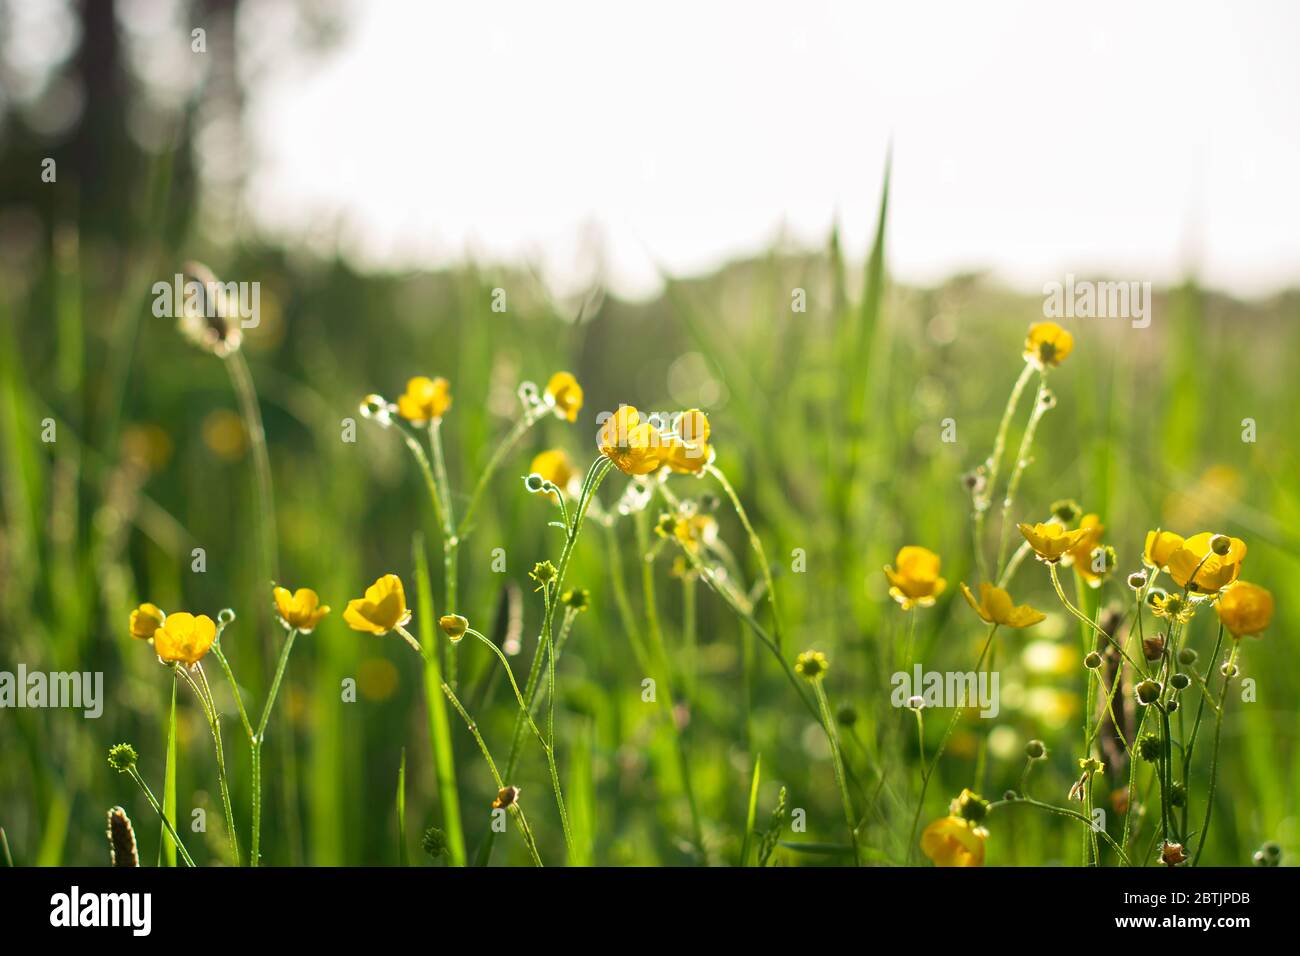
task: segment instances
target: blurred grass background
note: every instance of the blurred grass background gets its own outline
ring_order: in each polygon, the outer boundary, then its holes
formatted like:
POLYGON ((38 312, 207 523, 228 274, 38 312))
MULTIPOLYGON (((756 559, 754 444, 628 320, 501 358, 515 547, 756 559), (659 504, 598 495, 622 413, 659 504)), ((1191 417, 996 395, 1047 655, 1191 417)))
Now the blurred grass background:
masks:
MULTIPOLYGON (((414 602, 411 533, 439 541, 421 480, 396 436, 359 420, 357 401, 373 390, 394 398, 413 374, 448 376, 456 401, 444 425, 452 485, 463 500, 514 414, 517 383, 571 369, 587 391, 578 423, 544 422, 501 470, 461 559, 461 612, 494 637, 513 588, 522 608, 523 677, 542 612, 527 571, 560 549, 549 508, 520 487, 533 453, 559 445, 582 467, 595 455, 596 414, 625 402, 646 409, 706 408, 720 465, 736 486, 774 562, 789 648, 827 651, 831 701, 856 713, 844 744, 873 860, 903 862, 920 766, 911 716, 889 708, 889 677, 905 626, 880 570, 903 544, 924 544, 942 555, 949 591, 918 619, 918 658, 929 670, 970 669, 983 633, 956 586, 975 582, 963 473, 987 456, 1029 323, 1041 318, 1042 300, 970 274, 924 289, 888 281, 887 241, 867 263, 843 261, 837 235, 815 250, 775 242, 765 254, 695 278, 669 278, 660 298, 635 304, 592 290, 579 301, 555 300, 529 269, 484 264, 439 272, 361 274, 344 260, 250 240, 232 245, 201 229, 190 134, 146 154, 125 137, 123 66, 116 62, 78 125, 55 149, 15 121, 0 144, 0 506, 0 669, 103 671, 106 702, 98 721, 67 710, 0 710, 0 820, 17 864, 105 864, 104 810, 125 805, 151 863, 159 831, 143 798, 104 764, 108 746, 129 739, 141 752, 144 777, 161 792, 170 679, 125 626, 137 601, 211 614, 228 605, 240 614, 222 642, 255 709, 264 698, 282 632, 270 623, 265 583, 256 579, 252 462, 224 368, 150 313, 150 287, 198 257, 228 280, 261 282, 263 315, 244 343, 261 398, 274 473, 282 583, 315 588, 336 612, 296 646, 266 747, 264 855, 268 864, 396 864, 400 839, 418 863, 421 831, 442 824, 420 672, 402 642, 350 632, 339 612, 382 572, 398 572, 414 602), (393 793, 405 748, 407 831, 399 837, 393 793), (40 157, 60 157, 60 184, 39 184, 40 157), (206 549, 206 572, 190 571, 194 547, 206 549), (807 290, 807 312, 791 311, 793 289, 807 290), (939 440, 945 418, 956 420, 957 442, 939 440), (496 288, 507 290, 508 311, 490 310, 496 288), (357 419, 356 443, 342 441, 345 418, 357 419), (340 700, 345 678, 357 683, 356 703, 340 700), (492 571, 493 548, 505 549, 506 573, 492 571), (55 420, 58 440, 42 442, 44 420, 55 420)), ((1069 497, 1101 515, 1120 567, 1101 600, 1120 600, 1148 527, 1222 530, 1249 542, 1245 576, 1274 590, 1279 611, 1265 639, 1247 642, 1243 671, 1258 681, 1258 702, 1228 704, 1215 822, 1204 862, 1243 866, 1264 839, 1295 853, 1300 703, 1295 604, 1287 584, 1297 572, 1297 293, 1243 303, 1188 280, 1157 292, 1151 329, 1103 319, 1071 321, 1077 349, 1051 379, 1059 403, 1043 422, 1013 518, 1042 520, 1052 500, 1069 497), (1241 441, 1245 418, 1257 422, 1258 441, 1241 441)), ((777 852, 789 866, 842 861, 843 821, 824 739, 770 658, 712 593, 699 588, 694 652, 687 643, 682 587, 661 553, 654 574, 706 848, 702 859, 690 848, 686 801, 662 711, 641 701, 642 677, 614 602, 611 575, 622 570, 637 619, 644 621, 638 550, 627 521, 617 527, 617 565, 594 527, 583 536, 568 583, 593 592, 560 664, 559 764, 586 861, 604 864, 736 863, 742 850, 753 763, 763 756, 756 818, 762 827, 783 785, 809 824, 777 852)), ((1041 737, 1052 752, 1029 791, 1060 805, 1077 774, 1081 673, 1077 636, 1037 565, 1025 565, 1011 592, 1050 613, 1045 624, 1002 640, 1002 714, 961 726, 927 794, 923 823, 975 780, 979 737, 989 735, 981 791, 993 799, 1020 779, 1024 741, 1041 737)), ((223 834, 210 741, 195 702, 181 689, 177 786, 181 831, 201 864, 223 861, 223 834), (207 836, 187 834, 192 809, 207 808, 207 836)), ((1074 824, 1017 811, 990 821, 989 864, 1077 864, 1080 838, 1074 824)), ((503 759, 516 707, 489 654, 468 642, 461 647, 461 682, 496 756, 503 759)), ((470 857, 486 832, 494 788, 464 727, 452 720, 457 772, 470 857)), ((559 863, 564 850, 540 752, 526 744, 518 779, 545 860, 559 863)), ((228 686, 210 670, 226 722, 237 821, 247 838, 249 769, 228 686)), ((758 572, 739 525, 725 505, 715 513, 750 582, 758 572)), ((495 862, 527 862, 514 832, 498 842, 495 862)), ((679 495, 719 493, 707 480, 673 479, 679 495)), ((1193 627, 1193 645, 1206 654, 1214 636, 1204 613, 1193 627)), ((86 72, 100 67, 89 43, 73 62, 86 72)), ((1205 760, 1195 766, 1193 807, 1204 792, 1205 760)), ((602 491, 608 505, 624 485, 615 474, 602 491)), ((931 754, 947 721, 928 721, 931 754)))

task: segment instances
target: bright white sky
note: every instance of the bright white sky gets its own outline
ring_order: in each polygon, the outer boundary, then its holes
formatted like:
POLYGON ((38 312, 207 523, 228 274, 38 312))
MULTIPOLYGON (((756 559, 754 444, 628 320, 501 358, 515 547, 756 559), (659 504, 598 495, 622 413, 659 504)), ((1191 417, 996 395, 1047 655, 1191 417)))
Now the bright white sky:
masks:
POLYGON ((893 142, 894 179, 888 252, 891 269, 905 281, 931 281, 961 269, 985 268, 1030 289, 1070 271, 1160 282, 1179 277, 1192 262, 1209 282, 1243 293, 1268 292, 1300 278, 1300 4, 1285 2, 920 3, 734 2, 372 2, 349 5, 342 45, 314 71, 285 70, 253 103, 259 155, 252 204, 265 226, 287 236, 344 234, 343 246, 365 264, 436 265, 471 254, 488 259, 532 259, 561 286, 583 281, 595 246, 604 248, 609 282, 626 295, 655 290, 657 261, 676 273, 696 273, 767 245, 783 226, 797 242, 821 244, 838 211, 850 254, 863 255, 872 227, 887 147, 893 142))

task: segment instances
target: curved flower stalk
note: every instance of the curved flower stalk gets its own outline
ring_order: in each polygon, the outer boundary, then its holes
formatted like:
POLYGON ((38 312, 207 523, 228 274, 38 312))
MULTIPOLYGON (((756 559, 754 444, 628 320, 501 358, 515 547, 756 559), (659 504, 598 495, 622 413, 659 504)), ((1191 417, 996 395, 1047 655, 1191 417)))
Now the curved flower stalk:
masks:
MULTIPOLYGON (((614 463, 603 455, 597 457, 587 469, 571 509, 566 502, 566 496, 558 485, 536 473, 525 477, 525 489, 531 493, 544 494, 559 508, 564 519, 560 526, 564 532, 564 541, 558 563, 540 562, 531 574, 544 596, 544 615, 537 645, 521 697, 521 705, 516 715, 504 772, 504 779, 513 777, 520 754, 525 724, 536 728, 531 715, 541 684, 543 661, 547 663, 548 684, 552 709, 556 695, 554 684, 554 661, 556 654, 555 613, 564 592, 564 584, 572 557, 588 514, 595 504, 597 491, 614 463)), ((486 865, 491 853, 496 833, 488 832, 475 858, 478 865, 486 865)), ((557 772, 552 763, 552 782, 558 805, 563 803, 557 772)), ((542 741, 553 762, 553 709, 550 718, 551 732, 550 741, 542 741)))
POLYGON ((977 569, 984 580, 996 580, 999 586, 1005 585, 1004 568, 1005 551, 1009 528, 1009 518, 1023 470, 1027 464, 1038 422, 1055 403, 1046 385, 1047 370, 1060 364, 1073 351, 1073 336, 1054 322, 1040 322, 1029 326, 1023 350, 1025 365, 1013 386, 999 423, 992 450, 984 463, 967 477, 967 485, 972 497, 973 535, 977 569), (1025 389, 1036 371, 1039 377, 1039 388, 1004 497, 997 560, 991 574, 984 555, 985 518, 993 503, 1010 425, 1025 389))
MULTIPOLYGON (((439 621, 439 626, 453 643, 458 643, 467 634, 478 640, 492 651, 501 663, 513 691, 521 713, 541 745, 546 756, 567 850, 572 856, 573 846, 569 820, 563 797, 554 751, 554 662, 556 654, 553 645, 548 645, 548 663, 550 687, 550 711, 548 719, 548 731, 545 735, 536 725, 531 714, 531 707, 520 690, 504 652, 490 639, 470 626, 468 620, 458 615, 444 615, 439 621)), ((543 591, 549 606, 550 590, 544 586, 543 591)), ((543 576, 536 569, 533 573, 534 579, 539 579, 543 576)))
MULTIPOLYGON (((543 391, 527 380, 517 390, 523 410, 481 471, 462 518, 457 522, 441 433, 442 420, 452 405, 451 385, 446 378, 413 377, 395 404, 376 394, 368 395, 360 404, 361 415, 385 428, 397 426, 424 479, 443 539, 444 593, 443 610, 452 615, 459 610, 458 579, 459 549, 472 530, 481 500, 494 474, 531 427, 550 415, 574 423, 583 404, 583 390, 570 372, 556 372, 543 391), (426 430, 430 452, 427 456, 414 430, 426 430)), ((456 686, 456 654, 448 652, 446 666, 448 684, 456 686)))
POLYGON ((798 674, 811 684, 821 713, 822 723, 831 752, 833 768, 848 831, 855 867, 861 866, 861 856, 858 843, 856 815, 848 788, 840 742, 828 697, 822 683, 829 666, 829 660, 823 652, 810 650, 799 654, 794 668, 798 674))
POLYGON ((232 609, 222 609, 215 622, 205 615, 176 612, 169 615, 152 603, 141 604, 131 613, 128 626, 131 637, 152 644, 160 662, 169 665, 178 679, 184 680, 194 692, 207 718, 216 753, 219 784, 233 861, 240 866, 241 860, 225 763, 219 713, 201 662, 209 653, 217 659, 230 685, 242 726, 249 741, 251 762, 252 819, 251 866, 260 866, 261 800, 261 754, 268 723, 283 679, 294 640, 300 634, 310 634, 331 611, 311 589, 301 588, 294 592, 274 586, 272 595, 277 614, 288 635, 279 657, 277 668, 258 724, 255 729, 245 708, 239 685, 221 645, 222 634, 237 617, 232 609))
POLYGON ((186 866, 193 868, 195 864, 174 826, 157 799, 140 774, 137 768, 138 754, 130 744, 122 743, 110 748, 108 755, 109 766, 118 772, 128 774, 141 789, 153 810, 157 813, 166 831, 172 840, 186 866))
POLYGON ((241 349, 242 331, 237 302, 231 301, 230 291, 234 283, 221 284, 207 267, 198 262, 190 262, 183 268, 191 287, 202 291, 196 298, 188 295, 180 305, 179 332, 195 346, 219 358, 228 373, 252 451, 257 522, 259 587, 276 578, 278 560, 275 504, 268 447, 255 384, 249 367, 241 349))
POLYGON ((196 615, 182 611, 168 614, 152 603, 145 603, 132 610, 128 624, 129 632, 134 639, 144 641, 152 645, 160 663, 171 667, 175 676, 185 681, 193 691, 203 710, 214 742, 220 791, 233 864, 242 865, 224 756, 219 717, 201 661, 216 646, 225 627, 235 619, 234 612, 228 609, 221 611, 216 622, 206 615, 196 615))

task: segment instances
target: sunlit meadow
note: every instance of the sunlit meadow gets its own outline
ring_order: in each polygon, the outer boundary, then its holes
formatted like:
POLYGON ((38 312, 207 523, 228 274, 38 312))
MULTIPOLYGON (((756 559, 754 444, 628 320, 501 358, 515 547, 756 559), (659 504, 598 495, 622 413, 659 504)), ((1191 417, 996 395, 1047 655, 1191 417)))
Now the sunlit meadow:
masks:
POLYGON ((3 443, 0 672, 103 672, 103 713, 10 704, 0 714, 0 815, 6 862, 104 865, 131 855, 105 833, 109 808, 125 809, 143 865, 1272 865, 1294 859, 1299 684, 1291 581, 1297 573, 1296 296, 1239 303, 1187 282, 1156 293, 1149 328, 1118 319, 1044 320, 1042 300, 967 275, 927 289, 889 281, 885 202, 866 263, 845 262, 837 234, 820 249, 777 248, 704 277, 668 280, 662 297, 641 306, 598 293, 556 301, 528 274, 488 266, 434 274, 357 275, 339 260, 288 258, 271 248, 202 250, 221 277, 260 282, 260 321, 242 329, 232 301, 156 315, 154 282, 208 273, 147 240, 108 258, 67 232, 0 265, 0 439, 3 443), (996 688, 996 700, 953 700, 941 686, 954 673, 996 688))

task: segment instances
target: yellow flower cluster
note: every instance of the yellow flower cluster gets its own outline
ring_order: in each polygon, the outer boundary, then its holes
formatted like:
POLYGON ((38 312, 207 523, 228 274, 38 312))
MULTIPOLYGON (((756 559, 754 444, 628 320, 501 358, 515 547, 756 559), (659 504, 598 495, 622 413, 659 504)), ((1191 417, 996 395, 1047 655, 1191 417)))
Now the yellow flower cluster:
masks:
MULTIPOLYGON (((155 604, 146 602, 141 604, 130 613, 128 628, 132 638, 151 642, 160 660, 194 666, 208 654, 217 638, 217 625, 209 616, 181 612, 165 613, 155 604)), ((330 611, 329 606, 321 605, 318 594, 310 588, 300 588, 293 592, 278 586, 273 588, 273 599, 278 615, 286 628, 309 634, 330 611)))
POLYGON ((216 624, 208 615, 194 615, 188 612, 165 613, 153 603, 143 603, 130 613, 129 629, 133 638, 152 642, 160 661, 194 665, 207 654, 216 638, 216 624))
POLYGON ((672 429, 665 431, 658 430, 648 422, 642 422, 638 411, 634 406, 623 405, 601 425, 597 441, 598 451, 613 462, 621 471, 630 476, 648 475, 665 466, 677 473, 699 474, 712 459, 712 451, 709 444, 710 428, 706 414, 697 408, 682 412, 677 418, 672 429))

